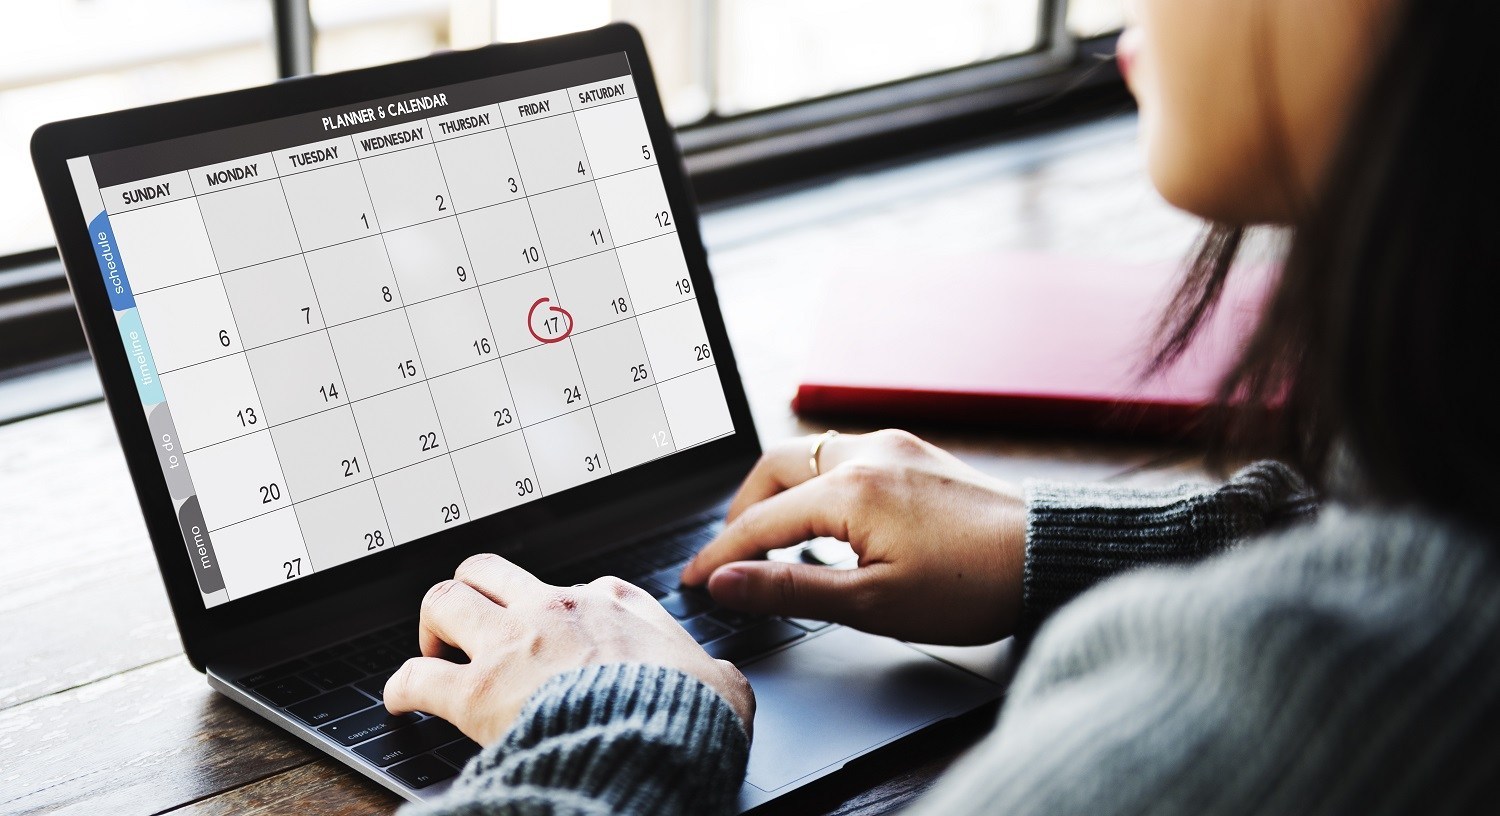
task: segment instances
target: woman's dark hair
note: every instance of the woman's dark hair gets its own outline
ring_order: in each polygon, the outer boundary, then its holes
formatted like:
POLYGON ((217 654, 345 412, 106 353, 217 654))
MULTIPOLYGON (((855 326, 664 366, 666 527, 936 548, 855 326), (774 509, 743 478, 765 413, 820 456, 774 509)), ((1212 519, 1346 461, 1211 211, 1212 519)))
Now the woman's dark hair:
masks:
MULTIPOLYGON (((1297 465, 1313 480, 1324 484, 1336 454, 1347 451, 1366 497, 1384 503, 1422 505, 1491 527, 1500 525, 1494 506, 1500 502, 1500 407, 1490 401, 1500 364, 1500 133, 1492 104, 1500 94, 1500 75, 1488 47, 1500 29, 1500 4, 1478 0, 1402 0, 1361 100, 1354 110, 1322 186, 1296 217, 1281 276, 1258 328, 1220 388, 1219 463, 1252 455, 1273 455, 1297 465), (1277 406, 1271 417, 1244 406, 1277 406)), ((1164 321, 1157 366, 1180 356, 1216 303, 1244 234, 1243 229, 1221 225, 1210 231, 1164 321)))

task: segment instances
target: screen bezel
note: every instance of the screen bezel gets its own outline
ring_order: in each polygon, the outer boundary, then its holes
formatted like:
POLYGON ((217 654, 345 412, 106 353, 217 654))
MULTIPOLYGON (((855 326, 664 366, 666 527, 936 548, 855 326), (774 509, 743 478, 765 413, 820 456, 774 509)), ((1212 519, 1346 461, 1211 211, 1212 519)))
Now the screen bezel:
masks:
MULTIPOLYGON (((598 29, 542 40, 445 53, 409 61, 48 124, 34 134, 31 149, 68 278, 137 493, 175 617, 190 661, 201 669, 208 655, 261 621, 313 606, 326 608, 328 600, 403 573, 421 577, 478 551, 508 552, 504 542, 526 540, 547 527, 590 511, 616 510, 634 500, 668 501, 673 485, 689 489, 705 472, 732 473, 748 468, 761 451, 707 264, 694 200, 674 134, 665 118, 640 33, 627 24, 612 24, 598 29), (86 221, 66 163, 68 159, 256 122, 621 51, 627 56, 706 327, 735 429, 733 434, 593 482, 504 511, 219 606, 206 607, 196 581, 105 287, 101 282, 86 221)), ((516 560, 529 566, 523 549, 516 560)))

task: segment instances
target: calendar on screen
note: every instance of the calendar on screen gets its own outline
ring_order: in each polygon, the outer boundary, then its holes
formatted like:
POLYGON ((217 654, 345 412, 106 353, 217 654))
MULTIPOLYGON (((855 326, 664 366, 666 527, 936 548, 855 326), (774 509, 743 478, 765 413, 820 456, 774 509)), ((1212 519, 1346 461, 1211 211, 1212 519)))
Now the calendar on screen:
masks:
POLYGON ((734 433, 729 410, 625 54, 615 54, 76 159, 69 163, 125 348, 205 603, 219 605, 734 433))

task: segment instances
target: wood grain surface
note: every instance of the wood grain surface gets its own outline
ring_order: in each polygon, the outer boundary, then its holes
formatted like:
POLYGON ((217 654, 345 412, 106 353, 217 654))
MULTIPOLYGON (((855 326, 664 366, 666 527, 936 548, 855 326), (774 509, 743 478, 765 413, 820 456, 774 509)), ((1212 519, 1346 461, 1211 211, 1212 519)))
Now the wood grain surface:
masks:
MULTIPOLYGON (((393 811, 400 801, 211 691, 184 659, 118 443, 103 404, 94 404, 0 427, 0 763, 0 812, 22 814, 373 814, 393 811)), ((1129 121, 1084 126, 1050 137, 975 149, 712 213, 704 219, 716 283, 762 441, 822 430, 793 418, 788 407, 802 350, 820 310, 837 306, 821 288, 827 270, 852 258, 878 258, 886 251, 930 247, 936 264, 946 254, 1009 249, 1047 250, 1148 262, 1179 257, 1189 246, 1196 226, 1167 209, 1145 185, 1129 121)), ((913 428, 981 469, 1002 478, 1160 479, 1196 475, 1198 462, 1191 453, 1152 445, 985 430, 913 428)), ((924 791, 989 724, 981 719, 931 734, 777 804, 772 810, 799 813, 878 814, 894 812, 924 791)))

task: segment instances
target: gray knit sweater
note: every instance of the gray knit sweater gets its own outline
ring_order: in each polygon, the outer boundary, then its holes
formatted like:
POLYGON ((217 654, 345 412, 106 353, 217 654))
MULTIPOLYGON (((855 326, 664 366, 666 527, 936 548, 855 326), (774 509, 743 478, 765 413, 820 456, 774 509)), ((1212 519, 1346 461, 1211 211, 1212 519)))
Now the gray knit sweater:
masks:
MULTIPOLYGON (((914 808, 918 814, 1020 813, 1455 813, 1493 810, 1500 795, 1500 565, 1491 543, 1455 525, 1415 512, 1354 511, 1329 505, 1313 520, 1314 505, 1301 482, 1282 466, 1262 462, 1218 487, 1184 486, 1163 490, 1030 483, 1024 599, 1026 625, 1040 627, 993 731, 914 808)), ((473 760, 445 799, 405 814, 705 814, 731 812, 746 762, 747 741, 727 704, 700 683, 678 672, 639 666, 602 666, 554 677, 532 697, 516 728, 473 760)))

